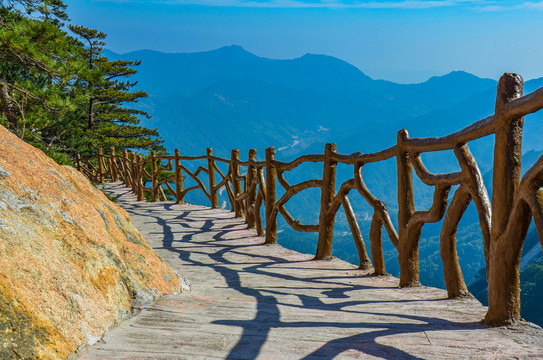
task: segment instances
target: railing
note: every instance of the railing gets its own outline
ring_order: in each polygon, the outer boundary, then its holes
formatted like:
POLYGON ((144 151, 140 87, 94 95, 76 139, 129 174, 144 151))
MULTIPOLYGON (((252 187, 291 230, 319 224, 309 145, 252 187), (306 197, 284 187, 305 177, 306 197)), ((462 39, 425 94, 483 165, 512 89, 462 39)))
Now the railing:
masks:
POLYGON ((440 236, 440 249, 448 297, 453 298, 469 294, 460 268, 456 248, 456 233, 459 222, 470 201, 474 202, 479 215, 487 273, 489 306, 485 321, 488 325, 500 325, 520 319, 519 263, 522 247, 532 216, 543 247, 543 157, 520 179, 521 151, 523 116, 543 109, 543 87, 522 98, 523 80, 517 74, 504 74, 499 82, 494 114, 450 135, 437 138, 410 138, 405 128, 398 132, 396 145, 376 153, 338 154, 335 144, 326 144, 324 154, 302 156, 290 162, 282 162, 275 159, 275 148, 266 148, 265 161, 256 161, 256 150, 249 150, 248 161, 241 161, 239 150, 232 150, 230 160, 214 156, 211 147, 204 156, 180 156, 178 149, 173 156, 157 156, 153 151, 148 158, 124 151, 118 156, 113 148, 108 156, 99 149, 94 161, 76 159, 78 169, 95 182, 104 182, 107 176, 113 181, 122 180, 142 201, 147 190, 153 202, 171 196, 179 203, 183 203, 187 192, 200 189, 210 201, 212 209, 218 207, 218 192, 222 187, 226 190, 231 207, 236 217, 244 216, 249 228, 255 227, 258 235, 265 235, 265 244, 277 243, 277 217, 280 213, 291 228, 300 232, 318 232, 318 241, 315 259, 331 258, 334 221, 339 207, 343 208, 359 254, 360 268, 369 270, 372 266, 376 275, 386 275, 382 243, 383 227, 398 253, 401 287, 419 286, 419 267, 418 244, 423 224, 444 220, 440 236), (398 216, 396 229, 388 212, 387 205, 372 194, 364 183, 363 174, 364 165, 389 159, 396 157, 398 186, 398 216), (293 196, 308 188, 320 189, 320 212, 318 225, 302 224, 290 215, 284 206, 293 196), (468 147, 468 142, 495 133, 492 198, 491 203, 478 166, 468 147), (367 253, 363 238, 348 196, 350 190, 356 190, 374 210, 369 233, 371 261, 367 253), (431 174, 422 162, 421 153, 453 150, 461 171, 445 174, 431 174), (323 177, 290 185, 283 174, 307 162, 323 163, 323 177), (415 211, 412 173, 413 169, 423 183, 434 188, 433 203, 429 210, 415 211), (352 165, 353 177, 336 187, 336 167, 338 163, 352 165), (206 159, 207 167, 201 166, 192 172, 180 162, 206 159), (183 189, 183 173, 192 178, 197 185, 183 189), (284 189, 283 195, 277 200, 277 182, 284 189), (224 174, 217 165, 218 161, 229 166, 224 174), (206 172, 208 181, 207 187, 198 176, 206 172), (173 171, 172 175, 160 180, 160 173, 173 171), (458 186, 449 203, 449 192, 454 185, 458 186), (261 216, 261 206, 265 209, 265 230, 261 216), (246 175, 241 175, 240 167, 246 168, 246 175), (216 182, 217 173, 221 181, 216 182))

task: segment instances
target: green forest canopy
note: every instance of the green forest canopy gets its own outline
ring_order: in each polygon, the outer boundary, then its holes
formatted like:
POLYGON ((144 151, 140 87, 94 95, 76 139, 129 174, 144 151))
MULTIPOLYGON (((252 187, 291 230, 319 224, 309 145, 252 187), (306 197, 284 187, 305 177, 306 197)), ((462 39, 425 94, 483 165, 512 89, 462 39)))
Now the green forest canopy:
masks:
POLYGON ((157 130, 139 126, 140 117, 148 117, 147 113, 132 106, 141 98, 148 95, 143 91, 133 89, 136 84, 127 79, 137 72, 138 61, 110 60, 102 54, 106 35, 99 31, 70 23, 65 4, 59 0, 0 0, 0 103, 2 111, 0 123, 19 137, 39 148, 60 162, 69 162, 77 152, 86 157, 93 154, 97 148, 108 148, 113 145, 118 149, 163 150, 157 130))

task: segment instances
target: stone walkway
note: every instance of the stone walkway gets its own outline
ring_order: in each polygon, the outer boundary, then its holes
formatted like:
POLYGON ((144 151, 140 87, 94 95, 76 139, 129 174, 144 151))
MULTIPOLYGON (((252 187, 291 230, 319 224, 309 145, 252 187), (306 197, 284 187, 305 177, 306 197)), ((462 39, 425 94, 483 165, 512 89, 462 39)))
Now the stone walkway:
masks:
POLYGON ((525 325, 508 328, 488 328, 481 323, 486 309, 473 299, 447 300, 445 290, 426 287, 399 289, 397 278, 372 276, 343 261, 311 261, 312 256, 293 252, 278 245, 264 246, 262 237, 258 237, 229 211, 189 205, 181 206, 168 203, 137 203, 127 189, 118 184, 107 184, 107 190, 119 197, 119 204, 130 213, 133 221, 160 256, 187 278, 192 287, 192 291, 162 297, 156 304, 143 308, 138 314, 106 334, 101 341, 80 355, 80 359, 361 359, 543 359, 543 331, 538 327, 525 325))

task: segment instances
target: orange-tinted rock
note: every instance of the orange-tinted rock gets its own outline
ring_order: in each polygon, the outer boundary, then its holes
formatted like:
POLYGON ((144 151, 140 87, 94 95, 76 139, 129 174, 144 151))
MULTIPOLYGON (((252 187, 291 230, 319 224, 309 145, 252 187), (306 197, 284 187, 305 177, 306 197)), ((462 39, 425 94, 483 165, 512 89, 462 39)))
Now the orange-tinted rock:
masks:
POLYGON ((0 126, 0 358, 65 358, 83 345, 97 341, 108 328, 131 314, 133 300, 150 300, 163 293, 171 293, 180 289, 179 276, 156 255, 132 224, 127 213, 110 201, 83 176, 73 168, 58 165, 38 150, 21 141, 0 126))

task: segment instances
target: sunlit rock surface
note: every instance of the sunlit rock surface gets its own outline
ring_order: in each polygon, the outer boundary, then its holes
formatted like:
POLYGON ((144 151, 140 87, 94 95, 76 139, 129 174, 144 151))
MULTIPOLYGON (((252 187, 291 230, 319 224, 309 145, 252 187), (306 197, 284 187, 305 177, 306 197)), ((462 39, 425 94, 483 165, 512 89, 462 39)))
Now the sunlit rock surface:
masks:
POLYGON ((106 330, 131 314, 132 307, 155 298, 160 294, 177 292, 180 287, 179 276, 155 254, 131 222, 127 213, 111 202, 82 175, 72 168, 57 165, 40 151, 20 140, 0 126, 0 358, 65 358, 82 346, 97 342, 106 330))

